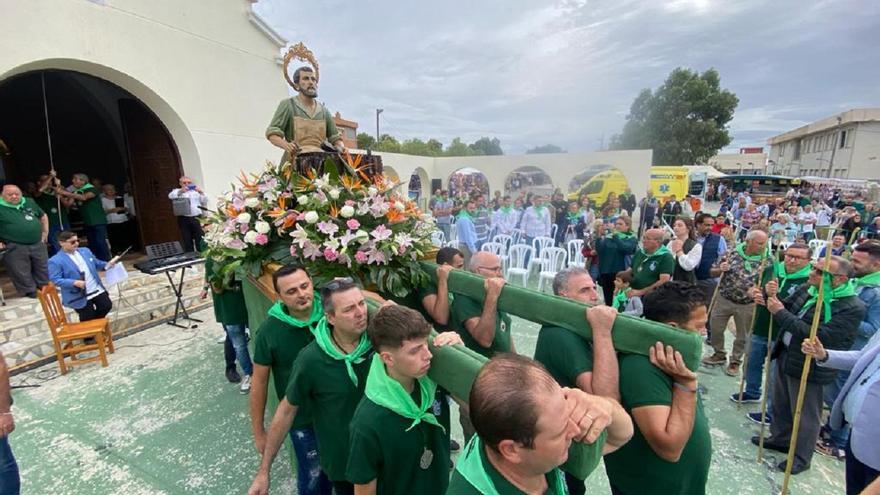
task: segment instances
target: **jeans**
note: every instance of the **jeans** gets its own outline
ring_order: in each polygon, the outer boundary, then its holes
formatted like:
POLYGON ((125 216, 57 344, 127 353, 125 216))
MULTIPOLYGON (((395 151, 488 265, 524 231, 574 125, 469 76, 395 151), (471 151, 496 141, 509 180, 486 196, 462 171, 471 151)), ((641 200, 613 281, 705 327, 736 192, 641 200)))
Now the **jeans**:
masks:
POLYGON ((18 495, 20 492, 20 482, 19 469, 9 444, 7 436, 0 437, 0 494, 7 495, 18 495))
MULTIPOLYGON (((850 371, 840 371, 837 376, 834 382, 824 387, 823 394, 823 399, 825 403, 829 408, 833 406, 843 386, 846 382, 850 375, 850 371)), ((850 434, 850 425, 846 423, 839 429, 830 429, 830 419, 829 418, 830 441, 831 445, 840 449, 844 449, 848 442, 850 434)))
POLYGON ((760 396, 761 394, 763 369, 765 361, 768 346, 766 337, 755 335, 753 334, 751 338, 751 347, 749 357, 748 367, 746 371, 746 381, 745 394, 752 396, 760 396))
POLYGON ((49 257, 61 250, 60 245, 57 239, 57 235, 61 232, 66 230, 70 230, 70 224, 60 225, 57 224, 53 225, 50 224, 48 233, 47 242, 49 249, 49 257))
POLYGON ((445 241, 447 242, 450 240, 451 230, 451 224, 449 223, 439 223, 438 221, 437 225, 439 229, 443 232, 445 241))
POLYGON ((297 469, 297 493, 301 495, 331 495, 331 483, 322 470, 319 463, 315 433, 312 427, 291 430, 290 435, 296 457, 297 469))
POLYGON ((105 223, 100 225, 86 226, 84 228, 88 242, 88 246, 89 248, 97 258, 103 261, 108 261, 111 259, 107 235, 107 226, 105 223))
POLYGON ((236 356, 241 367, 245 375, 252 375, 253 371, 252 362, 248 350, 244 324, 238 324, 232 325, 222 324, 225 330, 228 338, 231 342, 235 350, 236 356))

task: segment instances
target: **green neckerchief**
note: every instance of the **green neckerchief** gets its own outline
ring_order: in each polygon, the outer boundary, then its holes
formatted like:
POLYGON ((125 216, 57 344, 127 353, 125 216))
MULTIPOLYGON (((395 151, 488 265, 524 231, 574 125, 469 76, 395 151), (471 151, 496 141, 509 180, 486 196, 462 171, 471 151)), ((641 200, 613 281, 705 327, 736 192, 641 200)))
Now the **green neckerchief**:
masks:
POLYGON ((466 218, 472 221, 473 221, 473 218, 468 211, 464 208, 463 208, 459 211, 458 218, 466 218))
POLYGON ((513 207, 511 206, 503 206, 499 209, 502 213, 506 214, 510 214, 513 210, 513 207))
POLYGON ((94 189, 94 186, 90 183, 86 183, 85 185, 80 188, 74 189, 74 193, 78 194, 82 194, 89 189, 94 189))
POLYGON ((620 237, 624 239, 627 239, 635 237, 634 233, 630 231, 620 232, 621 231, 616 231, 612 233, 612 236, 615 236, 620 237))
POLYGON ((19 204, 15 205, 12 204, 8 202, 2 198, 0 198, 0 205, 1 205, 5 207, 12 208, 17 210, 21 210, 24 207, 26 199, 23 196, 20 200, 19 204))
POLYGON ((546 207, 545 205, 537 206, 533 206, 535 205, 532 206, 534 210, 538 215, 538 216, 542 216, 543 215, 543 211, 547 208, 546 207))
MULTIPOLYGON (((824 323, 828 323, 831 319, 831 303, 842 298, 856 295, 855 288, 855 280, 849 280, 845 283, 835 288, 831 288, 831 276, 826 273, 823 277, 824 292, 823 296, 823 315, 824 323)), ((808 289, 809 298, 801 309, 800 315, 805 314, 808 308, 815 305, 818 299, 818 289, 811 285, 808 289)))
POLYGON ((568 214, 567 212, 567 217, 570 223, 577 223, 579 220, 581 216, 580 212, 574 213, 569 212, 568 214))
MULTIPOLYGON (((465 447, 456 464, 455 469, 461 474, 463 478, 475 488, 483 495, 500 495, 493 483, 483 463, 481 454, 482 448, 482 443, 477 435, 474 435, 465 447)), ((567 488, 561 471, 556 467, 552 472, 553 481, 555 488, 555 492, 562 495, 567 495, 567 488)))
POLYGON ((286 311, 286 307, 282 301, 278 301, 268 310, 268 315, 277 319, 289 325, 299 328, 309 327, 314 334, 312 329, 315 323, 319 321, 323 316, 323 310, 320 295, 315 291, 312 310, 308 320, 300 320, 292 316, 286 311))
POLYGON ((651 258, 668 254, 672 254, 666 246, 661 245, 656 251, 651 254, 646 253, 642 247, 639 248, 640 253, 645 257, 645 261, 651 258))
POLYGON ((855 283, 856 287, 869 286, 880 286, 880 272, 874 272, 859 278, 855 279, 855 283))
POLYGON ((376 404, 385 408, 405 418, 412 419, 412 424, 404 431, 409 431, 423 421, 441 428, 445 434, 445 429, 441 426, 435 416, 427 411, 433 403, 437 387, 436 383, 426 376, 417 379, 420 391, 421 406, 417 406, 411 396, 399 382, 388 376, 380 356, 377 352, 373 356, 369 373, 366 383, 365 393, 366 397, 376 404))
POLYGON ((614 295, 612 307, 613 307, 622 313, 624 311, 629 299, 627 295, 628 289, 618 291, 618 293, 614 295))
POLYGON ((314 332, 316 342, 322 351, 334 360, 340 360, 344 361, 349 376, 355 386, 358 386, 358 379, 353 368, 353 364, 361 364, 364 360, 364 355, 371 349, 371 345, 367 335, 366 331, 362 333, 360 341, 355 349, 349 354, 344 354, 332 343, 331 331, 327 323, 326 316, 320 319, 314 332))
POLYGON ((751 272, 752 268, 752 263, 755 262, 760 263, 762 258, 763 258, 763 254, 751 255, 745 255, 744 249, 745 243, 741 243, 736 246, 735 251, 743 258, 744 262, 745 272, 751 272))
POLYGON ((791 274, 787 273, 785 268, 784 263, 775 263, 775 274, 779 281, 780 289, 785 284, 788 279, 808 278, 811 268, 812 267, 808 264, 799 270, 791 274))

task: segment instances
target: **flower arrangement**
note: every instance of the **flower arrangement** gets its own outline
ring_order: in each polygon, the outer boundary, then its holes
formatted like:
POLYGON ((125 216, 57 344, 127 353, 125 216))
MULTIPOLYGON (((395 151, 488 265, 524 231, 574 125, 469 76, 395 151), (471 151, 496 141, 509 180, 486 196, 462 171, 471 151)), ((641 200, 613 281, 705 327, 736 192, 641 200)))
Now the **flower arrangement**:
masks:
POLYGON ((346 170, 340 174, 333 159, 327 159, 324 164, 325 173, 320 176, 310 170, 304 175, 298 174, 289 162, 277 166, 269 162, 261 174, 241 175, 238 184, 218 200, 217 211, 210 216, 206 236, 207 249, 205 255, 213 259, 217 268, 210 283, 227 286, 234 274, 259 274, 263 263, 270 261, 284 263, 296 260, 307 266, 317 285, 338 276, 355 276, 364 284, 373 283, 381 290, 401 297, 427 280, 417 261, 431 247, 431 234, 436 228, 432 217, 421 212, 413 202, 398 192, 399 185, 380 175, 370 178, 364 173, 360 156, 343 158, 346 170))

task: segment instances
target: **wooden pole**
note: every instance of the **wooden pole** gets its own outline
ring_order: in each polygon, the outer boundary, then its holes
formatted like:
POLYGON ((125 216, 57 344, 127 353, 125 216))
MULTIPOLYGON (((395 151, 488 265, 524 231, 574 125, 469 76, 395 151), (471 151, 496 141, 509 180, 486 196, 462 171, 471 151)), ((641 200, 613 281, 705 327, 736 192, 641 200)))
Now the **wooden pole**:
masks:
MULTIPOLYGON (((793 425, 782 489, 782 495, 787 495, 791 474, 799 429, 802 410, 808 376, 812 359, 811 355, 805 355, 796 403, 793 425)), ((809 340, 815 340, 819 325, 820 318, 823 312, 825 281, 826 274, 830 267, 830 263, 832 254, 830 249, 826 249, 822 278, 818 291, 810 333, 809 340)), ((836 228, 836 226, 829 229, 827 241, 827 246, 831 246, 831 239, 836 228)))
MULTIPOLYGON (((752 316, 750 320, 750 324, 747 330, 746 337, 747 341, 742 366, 740 372, 739 393, 737 403, 737 409, 740 410, 742 406, 742 397, 744 389, 746 371, 748 366, 751 347, 751 342, 752 330, 756 319, 757 311, 757 303, 752 303, 754 304, 752 316)), ((762 259, 757 280, 756 281, 756 287, 760 289, 762 286, 765 266, 768 256, 765 255, 762 259)), ((771 253, 769 257, 773 257, 775 262, 776 253, 771 249, 771 253)), ((771 268, 775 268, 773 264, 771 263, 771 268)), ((771 242, 768 235, 768 243, 771 242)))
POLYGON ((764 362, 764 374, 761 403, 761 419, 759 435, 759 441, 757 459, 759 465, 763 460, 763 449, 765 432, 766 428, 767 396, 769 392, 769 384, 772 345, 773 341, 773 319, 771 314, 768 330, 767 350, 764 362))

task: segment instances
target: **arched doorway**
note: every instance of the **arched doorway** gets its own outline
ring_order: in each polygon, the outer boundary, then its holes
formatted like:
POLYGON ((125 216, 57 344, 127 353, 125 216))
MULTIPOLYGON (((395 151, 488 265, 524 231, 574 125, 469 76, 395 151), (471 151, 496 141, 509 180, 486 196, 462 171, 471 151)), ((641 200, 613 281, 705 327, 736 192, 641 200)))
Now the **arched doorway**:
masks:
POLYGON ((509 173, 505 180, 504 191, 505 195, 517 196, 522 192, 526 194, 530 193, 534 194, 549 195, 553 193, 554 187, 550 176, 540 168, 533 166, 522 166, 509 173))
POLYGON ((416 202, 423 209, 427 208, 427 201, 433 192, 430 189, 430 182, 426 171, 420 167, 418 167, 411 173, 408 189, 409 198, 416 202))
POLYGON ((488 180, 482 172, 474 168, 466 167, 457 170, 451 174, 448 181, 450 197, 457 198, 463 191, 471 196, 478 194, 482 194, 488 196, 490 190, 488 180))
POLYGON ((382 173, 388 179, 396 183, 400 183, 400 178, 398 172, 392 167, 387 165, 383 165, 382 173))
MULTIPOLYGON (((46 120, 51 139, 52 161, 63 184, 68 185, 73 173, 84 173, 106 184, 114 184, 120 197, 128 184, 135 203, 135 216, 139 229, 133 240, 136 244, 147 245, 179 239, 179 234, 167 194, 182 173, 180 154, 176 143, 161 120, 137 97, 122 87, 102 78, 78 71, 49 69, 18 72, 0 82, 0 137, 9 149, 9 154, 3 162, 5 180, 25 186, 50 170, 50 159, 46 120)), ((75 228, 78 215, 74 212, 70 217, 75 228)))

